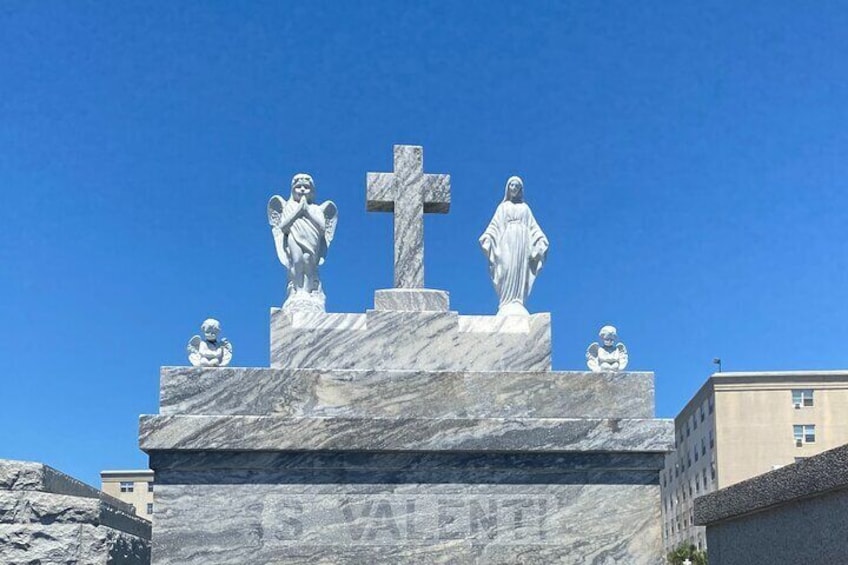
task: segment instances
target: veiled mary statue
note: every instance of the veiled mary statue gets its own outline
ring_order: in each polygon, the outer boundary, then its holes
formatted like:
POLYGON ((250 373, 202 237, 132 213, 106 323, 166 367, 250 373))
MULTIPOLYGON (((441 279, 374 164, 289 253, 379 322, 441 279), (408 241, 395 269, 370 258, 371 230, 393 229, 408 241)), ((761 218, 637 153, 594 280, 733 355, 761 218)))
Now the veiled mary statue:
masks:
POLYGON ((528 315, 525 302, 544 263, 549 245, 548 240, 536 221, 530 208, 524 200, 524 187, 521 178, 514 176, 509 178, 506 185, 504 198, 497 208, 493 217, 479 241, 482 249, 488 260, 490 273, 495 289, 499 296, 499 315, 528 315))
POLYGON ((318 272, 319 265, 323 264, 329 246, 333 238, 338 217, 337 208, 331 200, 319 205, 315 203, 315 183, 309 174, 296 174, 291 181, 291 198, 287 200, 280 196, 273 196, 268 203, 268 218, 272 231, 279 260, 286 267, 288 276, 288 295, 284 305, 284 310, 299 310, 324 311, 325 298, 318 272))

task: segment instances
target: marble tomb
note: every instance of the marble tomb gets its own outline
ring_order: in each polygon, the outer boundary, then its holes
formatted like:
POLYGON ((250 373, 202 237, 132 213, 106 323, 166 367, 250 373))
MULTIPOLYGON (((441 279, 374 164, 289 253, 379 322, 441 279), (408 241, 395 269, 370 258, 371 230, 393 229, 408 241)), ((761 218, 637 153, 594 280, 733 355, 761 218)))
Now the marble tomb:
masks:
MULTIPOLYGON (((153 560, 154 564, 369 563, 540 563, 656 565, 662 562, 659 474, 665 453, 673 448, 673 422, 654 418, 654 374, 618 371, 551 371, 551 315, 526 312, 525 299, 548 251, 548 243, 512 180, 503 203, 520 226, 489 226, 481 240, 499 297, 499 316, 464 316, 450 309, 449 292, 424 287, 423 213, 450 211, 450 175, 425 173, 421 146, 394 146, 394 172, 366 175, 367 210, 394 212, 394 288, 376 290, 373 310, 350 314, 325 312, 323 286, 291 276, 286 301, 298 293, 322 293, 305 308, 289 304, 271 310, 270 367, 163 367, 160 373, 160 414, 140 416, 140 443, 156 473, 153 560)), ((283 222, 271 219, 278 254, 287 237, 283 222)), ((314 227, 329 215, 311 214, 314 227)), ((294 214, 309 214, 304 204, 294 214)))

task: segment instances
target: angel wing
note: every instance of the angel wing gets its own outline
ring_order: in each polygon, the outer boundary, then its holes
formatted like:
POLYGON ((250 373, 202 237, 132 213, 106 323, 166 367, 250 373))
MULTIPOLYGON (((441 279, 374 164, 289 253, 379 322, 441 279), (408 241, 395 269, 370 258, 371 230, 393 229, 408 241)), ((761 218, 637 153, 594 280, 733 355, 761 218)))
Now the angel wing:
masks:
POLYGON ((199 351, 200 344, 202 340, 200 336, 196 335, 190 339, 187 345, 187 351, 189 360, 192 366, 201 366, 201 357, 199 351))
POLYGON ((619 365, 618 370, 623 371, 626 367, 628 363, 629 359, 628 353, 626 348, 623 343, 619 343, 615 346, 619 353, 618 362, 619 360, 619 365))
POLYGON ((286 269, 290 269, 288 257, 285 249, 284 234, 280 226, 282 219, 282 214, 287 202, 283 197, 275 195, 270 198, 267 209, 268 222, 272 229, 272 234, 274 238, 276 252, 279 260, 286 269))
POLYGON ((287 201, 282 197, 278 195, 273 195, 268 202, 267 210, 268 222, 273 227, 279 226, 282 218, 282 213, 287 201))
POLYGON ((232 359, 233 355, 233 348, 231 343, 225 338, 221 340, 222 354, 222 359, 220 365, 223 367, 228 365, 232 359))
POLYGON ((587 364, 589 369, 593 372, 601 372, 598 360, 599 343, 593 342, 587 349, 586 354, 587 364))
POLYGON ((332 201, 328 200, 319 206, 325 218, 325 239, 328 247, 333 239, 338 219, 338 211, 336 206, 332 201))

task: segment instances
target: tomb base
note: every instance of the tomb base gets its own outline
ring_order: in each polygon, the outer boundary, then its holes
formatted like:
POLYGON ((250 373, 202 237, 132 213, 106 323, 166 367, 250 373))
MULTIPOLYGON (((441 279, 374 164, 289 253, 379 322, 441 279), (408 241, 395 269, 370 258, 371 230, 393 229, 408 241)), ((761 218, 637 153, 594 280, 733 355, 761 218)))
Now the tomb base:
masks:
POLYGON ((424 371, 349 369, 199 368, 162 368, 159 415, 141 417, 140 442, 156 474, 153 562, 157 564, 256 563, 581 563, 651 565, 662 563, 658 472, 673 441, 672 421, 653 419, 653 374, 647 373, 424 371))

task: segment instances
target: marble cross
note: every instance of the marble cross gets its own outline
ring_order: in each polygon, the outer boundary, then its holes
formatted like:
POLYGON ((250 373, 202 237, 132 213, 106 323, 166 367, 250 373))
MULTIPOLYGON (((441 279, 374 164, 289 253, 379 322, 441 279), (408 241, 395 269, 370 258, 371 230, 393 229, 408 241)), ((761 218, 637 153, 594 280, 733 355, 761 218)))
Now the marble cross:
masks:
POLYGON ((394 173, 367 173, 367 211, 394 212, 394 287, 399 288, 424 288, 423 246, 423 213, 448 213, 450 206, 450 174, 424 174, 423 169, 423 146, 394 145, 394 173))

